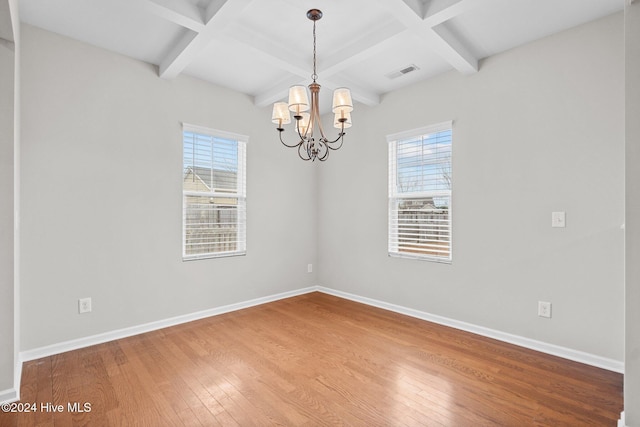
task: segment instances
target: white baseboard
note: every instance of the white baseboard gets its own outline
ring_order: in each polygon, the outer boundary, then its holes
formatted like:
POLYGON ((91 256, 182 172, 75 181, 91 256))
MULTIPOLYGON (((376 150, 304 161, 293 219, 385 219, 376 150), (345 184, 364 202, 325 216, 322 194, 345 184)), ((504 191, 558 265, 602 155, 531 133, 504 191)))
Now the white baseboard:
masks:
POLYGON ((624 373, 624 363, 619 361, 568 348, 555 345, 487 328, 409 308, 324 287, 320 286, 316 289, 321 292, 369 305, 439 324, 480 335, 563 358, 620 373, 624 373))
POLYGON ((20 353, 20 362, 28 361, 135 335, 242 309, 312 292, 317 291, 395 312, 416 318, 451 327, 556 356, 620 373, 624 373, 624 366, 623 362, 515 335, 401 306, 320 286, 314 286, 300 289, 206 310, 162 320, 77 339, 54 344, 26 351, 20 353))
POLYGON ((623 410, 620 415, 620 421, 619 419, 617 427, 626 427, 625 419, 625 415, 623 410))
POLYGON ((20 390, 22 371, 22 363, 16 355, 15 359, 14 370, 14 387, 6 390, 0 391, 0 404, 9 403, 19 401, 20 395, 20 390))
POLYGON ((14 388, 10 389, 6 390, 0 391, 0 404, 8 403, 13 402, 19 400, 19 396, 17 390, 14 388))
POLYGON ((21 385, 22 369, 23 363, 19 356, 19 353, 16 353, 14 361, 15 362, 14 371, 14 389, 16 393, 16 400, 20 400, 20 389, 21 385))
POLYGON ((21 352, 20 355, 20 360, 24 362, 90 346, 148 332, 213 316, 243 309, 287 298, 312 292, 317 290, 315 286, 286 292, 210 309, 135 326, 112 331, 50 345, 21 352))

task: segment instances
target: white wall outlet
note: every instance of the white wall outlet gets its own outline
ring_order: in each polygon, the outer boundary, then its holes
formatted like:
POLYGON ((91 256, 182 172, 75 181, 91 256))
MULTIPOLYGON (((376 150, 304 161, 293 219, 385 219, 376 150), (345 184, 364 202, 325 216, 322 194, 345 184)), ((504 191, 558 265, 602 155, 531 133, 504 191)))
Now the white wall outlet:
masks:
POLYGON ((552 212, 552 227, 557 228, 564 228, 566 225, 565 220, 566 216, 565 212, 552 212))
POLYGON ((539 301, 538 304, 538 316, 547 318, 551 318, 551 303, 549 302, 539 301))
POLYGON ((91 298, 82 298, 78 300, 78 308, 79 314, 87 313, 92 311, 92 303, 91 298))
POLYGON ((313 266, 312 264, 308 264, 307 268, 307 272, 310 273, 314 272, 313 271, 313 266))

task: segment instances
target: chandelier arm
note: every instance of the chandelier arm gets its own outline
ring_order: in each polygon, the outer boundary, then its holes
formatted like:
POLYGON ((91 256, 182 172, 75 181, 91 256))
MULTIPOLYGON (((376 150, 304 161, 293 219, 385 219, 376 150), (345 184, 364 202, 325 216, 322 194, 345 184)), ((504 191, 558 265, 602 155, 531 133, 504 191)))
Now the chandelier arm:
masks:
POLYGON ((347 133, 341 132, 340 132, 335 140, 331 140, 331 141, 325 139, 325 142, 328 144, 333 144, 343 139, 343 136, 347 133))
POLYGON ((310 141, 306 144, 307 154, 312 160, 315 160, 316 156, 317 158, 317 153, 315 152, 311 142, 314 140, 310 141))
POLYGON ((340 132, 338 136, 335 140, 330 141, 326 141, 328 147, 332 150, 337 150, 341 148, 343 144, 344 140, 343 136, 347 134, 343 132, 340 132), (329 144, 334 144, 338 142, 339 141, 340 141, 339 145, 334 147, 329 144))
POLYGON ((328 151, 328 149, 326 143, 326 138, 320 138, 318 144, 317 153, 316 151, 316 156, 323 157, 324 157, 324 152, 328 151))
POLYGON ((280 140, 282 144, 289 148, 294 148, 299 146, 302 145, 303 141, 304 140, 302 140, 295 144, 291 145, 288 144, 284 142, 284 141, 282 138, 282 133, 284 132, 284 128, 283 130, 279 130, 279 134, 280 140))
POLYGON ((310 154, 308 152, 308 147, 307 149, 307 153, 308 157, 305 158, 302 154, 302 150, 304 145, 302 142, 303 142, 302 140, 298 146, 298 154, 301 159, 305 161, 313 160, 310 154))
POLYGON ((325 143, 322 144, 326 147, 325 150, 325 151, 323 155, 318 157, 319 162, 320 161, 324 161, 328 158, 330 150, 329 149, 330 147, 325 143))

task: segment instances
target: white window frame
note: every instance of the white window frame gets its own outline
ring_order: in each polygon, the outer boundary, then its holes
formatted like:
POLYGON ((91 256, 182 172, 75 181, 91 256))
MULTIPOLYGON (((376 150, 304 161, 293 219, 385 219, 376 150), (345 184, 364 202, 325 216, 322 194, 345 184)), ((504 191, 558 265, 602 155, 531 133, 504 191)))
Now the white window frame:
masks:
MULTIPOLYGON (((416 259, 446 263, 452 263, 453 243, 452 234, 452 185, 448 189, 442 189, 427 191, 414 191, 398 192, 398 169, 397 148, 398 142, 414 139, 425 139, 429 135, 445 131, 453 131, 453 121, 447 121, 441 123, 388 135, 387 140, 389 147, 389 167, 388 174, 389 178, 388 233, 388 255, 394 257, 416 259), (448 252, 438 255, 402 250, 402 246, 399 241, 400 231, 398 214, 400 202, 412 199, 429 198, 440 198, 445 197, 449 199, 447 220, 448 228, 448 252)), ((436 250, 424 249, 424 252, 436 250)), ((452 162, 451 158, 450 167, 452 162)))
POLYGON ((236 185, 235 192, 228 191, 200 191, 186 190, 183 183, 182 212, 182 257, 184 261, 246 255, 246 148, 248 141, 248 136, 233 133, 189 124, 183 123, 182 139, 183 167, 183 182, 185 177, 185 139, 185 133, 189 132, 213 138, 212 145, 216 139, 231 140, 237 143, 236 185), (188 196, 209 197, 213 199, 235 199, 237 208, 236 215, 236 233, 235 248, 231 250, 224 249, 209 251, 205 253, 187 254, 187 200, 188 196))

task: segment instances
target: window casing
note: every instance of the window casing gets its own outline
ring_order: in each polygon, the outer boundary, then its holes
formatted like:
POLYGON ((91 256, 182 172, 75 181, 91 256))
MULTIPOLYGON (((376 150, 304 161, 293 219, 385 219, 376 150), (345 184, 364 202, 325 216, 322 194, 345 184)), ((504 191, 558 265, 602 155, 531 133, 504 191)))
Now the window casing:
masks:
POLYGON ((249 139, 245 136, 184 124, 183 133, 183 260, 189 260, 246 254, 246 145, 249 139))
POLYGON ((452 147, 452 123, 451 121, 388 136, 389 150, 389 202, 388 251, 390 256, 422 259, 450 263, 452 259, 452 229, 451 225, 452 175, 451 161, 452 147))

